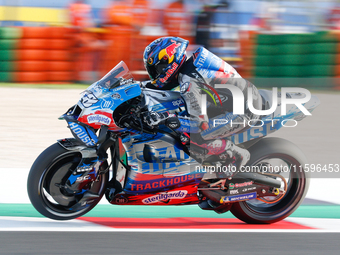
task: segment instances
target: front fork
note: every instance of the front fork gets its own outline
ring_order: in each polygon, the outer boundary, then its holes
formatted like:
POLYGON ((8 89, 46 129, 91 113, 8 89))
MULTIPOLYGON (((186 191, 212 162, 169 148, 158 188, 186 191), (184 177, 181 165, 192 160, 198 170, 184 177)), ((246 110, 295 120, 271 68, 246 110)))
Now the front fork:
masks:
MULTIPOLYGON (((114 154, 118 151, 115 144, 118 144, 118 140, 116 136, 112 133, 108 132, 105 140, 101 144, 96 147, 86 147, 74 138, 69 139, 65 139, 58 141, 60 145, 69 150, 78 150, 81 154, 81 159, 75 169, 70 169, 72 172, 66 181, 64 187, 67 193, 72 194, 80 194, 85 192, 91 187, 89 187, 93 182, 98 181, 100 175, 105 173, 109 171, 109 167, 111 167, 104 163, 107 161, 108 157, 107 152, 106 154, 107 149, 111 147, 111 151, 112 161, 115 162, 114 154)), ((116 166, 113 166, 113 176, 115 176, 116 166)))
POLYGON ((72 193, 74 194, 79 193, 86 189, 86 186, 94 181, 96 181, 102 164, 106 159, 99 159, 96 149, 92 148, 87 148, 79 152, 82 154, 82 158, 78 165, 72 172, 65 184, 65 187, 68 193, 72 193))

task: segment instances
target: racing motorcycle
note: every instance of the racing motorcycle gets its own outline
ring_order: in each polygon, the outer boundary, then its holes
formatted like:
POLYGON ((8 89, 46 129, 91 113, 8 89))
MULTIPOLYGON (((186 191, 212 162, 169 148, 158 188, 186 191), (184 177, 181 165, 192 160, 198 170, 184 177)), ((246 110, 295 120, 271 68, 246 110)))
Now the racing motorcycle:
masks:
MULTIPOLYGON (((148 88, 144 83, 135 81, 125 63, 120 61, 109 73, 86 89, 77 104, 68 109, 60 118, 66 121, 74 137, 59 140, 41 153, 32 166, 28 178, 28 195, 33 206, 44 216, 57 220, 68 220, 82 216, 96 206, 104 195, 109 203, 117 205, 188 205, 197 204, 202 209, 223 213, 229 211, 242 221, 249 223, 272 223, 282 220, 296 210, 306 195, 309 184, 308 174, 303 167, 306 162, 305 156, 297 146, 287 140, 265 136, 283 127, 283 117, 301 121, 303 115, 299 109, 293 106, 284 117, 280 115, 279 107, 273 114, 261 117, 261 125, 254 125, 245 131, 233 135, 229 137, 235 144, 248 150, 252 156, 242 171, 238 169, 227 173, 213 169, 213 165, 223 167, 228 165, 228 157, 224 163, 220 157, 189 149, 180 139, 180 134, 188 131, 187 126, 190 118, 184 101, 178 91, 165 91, 148 88), (159 112, 167 111, 183 117, 180 127, 176 127, 170 120, 152 129, 143 122, 143 113, 151 110, 159 112)), ((262 98, 262 109, 270 109, 272 102, 271 90, 259 90, 262 98)), ((314 96, 303 106, 311 111, 320 103, 314 96)), ((290 93, 289 97, 300 97, 298 93, 290 93)), ((221 98, 226 90, 220 90, 221 98)))

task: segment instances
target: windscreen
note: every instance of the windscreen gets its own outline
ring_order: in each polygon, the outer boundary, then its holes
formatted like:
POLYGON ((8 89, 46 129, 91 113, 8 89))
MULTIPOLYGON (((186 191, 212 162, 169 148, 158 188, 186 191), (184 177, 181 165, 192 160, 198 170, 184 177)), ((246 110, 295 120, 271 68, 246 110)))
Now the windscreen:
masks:
POLYGON ((133 77, 127 66, 122 60, 118 65, 117 65, 111 70, 102 78, 98 81, 92 84, 87 90, 90 91, 100 88, 108 89, 112 89, 122 84, 123 83, 127 83, 123 81, 134 79, 133 78, 133 77))

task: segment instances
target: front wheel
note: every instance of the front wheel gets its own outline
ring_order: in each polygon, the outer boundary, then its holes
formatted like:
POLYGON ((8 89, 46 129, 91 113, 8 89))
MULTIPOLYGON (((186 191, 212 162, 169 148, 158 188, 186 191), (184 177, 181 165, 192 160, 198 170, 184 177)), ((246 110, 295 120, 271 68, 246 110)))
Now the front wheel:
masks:
MULTIPOLYGON (((104 174, 100 174, 97 179, 89 182, 80 193, 72 194, 64 188, 64 184, 82 159, 81 153, 76 150, 67 150, 57 143, 55 143, 42 152, 36 160, 31 168, 28 178, 27 185, 28 194, 31 202, 38 212, 49 218, 57 220, 69 220, 79 217, 92 209, 100 200, 104 193, 109 176, 108 172, 104 174)), ((101 167, 106 167, 108 162, 104 162, 101 167)))
POLYGON ((295 211, 302 202, 308 191, 309 183, 308 173, 304 171, 303 167, 306 163, 306 159, 304 155, 298 147, 292 143, 286 140, 278 138, 264 138, 248 149, 252 156, 246 166, 270 166, 279 174, 284 177, 287 183, 287 190, 284 196, 278 202, 268 203, 257 200, 252 200, 241 202, 234 204, 230 211, 232 212, 234 216, 247 223, 256 224, 273 223, 281 220, 287 217, 295 211))

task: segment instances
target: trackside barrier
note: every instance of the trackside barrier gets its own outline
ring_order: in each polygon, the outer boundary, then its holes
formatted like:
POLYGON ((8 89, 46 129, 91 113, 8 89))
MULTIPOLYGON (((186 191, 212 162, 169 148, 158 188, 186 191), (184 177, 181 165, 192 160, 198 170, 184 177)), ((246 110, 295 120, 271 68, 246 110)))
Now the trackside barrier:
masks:
POLYGON ((73 44, 72 37, 73 29, 64 27, 2 27, 0 31, 0 81, 5 82, 67 82, 72 81, 73 77, 73 44))
MULTIPOLYGON (((75 29, 67 27, 0 27, 0 82, 61 83, 79 81, 79 64, 88 63, 83 68, 90 70, 95 67, 101 77, 121 60, 126 62, 130 68, 135 74, 137 79, 146 79, 142 59, 144 48, 158 36, 147 35, 135 35, 125 27, 112 27, 102 28, 100 33, 94 29, 87 32, 88 40, 99 40, 101 44, 94 43, 89 47, 79 45, 82 41, 77 40, 79 33, 75 29), (95 55, 87 54, 94 49, 95 55)), ((242 76, 251 80, 259 87, 288 86, 301 86, 301 81, 305 87, 313 89, 335 89, 340 90, 340 51, 340 34, 330 31, 301 34, 263 34, 252 31, 242 31, 240 35, 240 55, 242 60, 237 68, 242 76), (274 85, 272 79, 276 79, 274 85)), ((91 76, 89 81, 94 81, 91 76)))
POLYGON ((337 77, 340 77, 340 35, 331 31, 321 31, 323 32, 300 34, 263 34, 251 32, 242 32, 240 41, 241 49, 241 55, 244 59, 243 64, 246 77, 253 77, 252 80, 258 86, 264 87, 283 86, 302 86, 313 89, 340 89, 337 77), (245 41, 241 39, 246 37, 249 41, 245 41))

